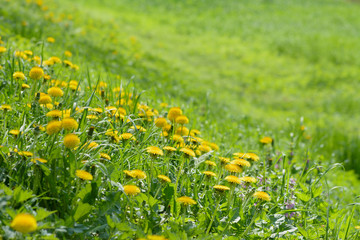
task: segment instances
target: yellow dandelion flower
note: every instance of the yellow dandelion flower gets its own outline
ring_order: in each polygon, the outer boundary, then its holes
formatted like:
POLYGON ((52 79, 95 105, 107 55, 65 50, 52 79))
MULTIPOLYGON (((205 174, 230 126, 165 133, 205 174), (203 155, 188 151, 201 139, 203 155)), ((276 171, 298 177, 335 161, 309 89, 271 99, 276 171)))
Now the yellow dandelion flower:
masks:
POLYGON ((24 53, 29 56, 32 56, 33 54, 34 53, 30 50, 25 50, 24 53))
POLYGON ((163 151, 159 148, 155 146, 150 146, 146 148, 146 151, 151 155, 155 157, 156 156, 163 156, 163 151))
POLYGON ((45 163, 49 162, 45 159, 39 158, 35 158, 31 160, 33 163, 42 162, 40 163, 45 163))
POLYGON ((5 47, 1 46, 0 47, 0 54, 4 53, 4 51, 5 53, 7 49, 5 47))
POLYGON ((182 136, 175 134, 170 138, 174 141, 180 143, 184 142, 184 140, 182 136))
POLYGON ((100 153, 100 158, 107 159, 107 160, 111 160, 111 158, 108 154, 104 153, 100 153))
POLYGON ((168 177, 164 175, 159 175, 157 176, 161 181, 171 183, 171 179, 168 177))
POLYGON ((166 103, 160 103, 160 107, 165 108, 169 105, 166 103))
POLYGON ((242 168, 239 166, 235 164, 227 164, 226 166, 225 164, 225 169, 230 172, 235 173, 240 173, 242 172, 242 168))
POLYGON ((14 72, 13 74, 13 78, 16 80, 25 80, 25 78, 26 78, 24 73, 22 72, 14 72))
POLYGON ((22 84, 22 88, 23 90, 26 89, 30 89, 30 86, 27 84, 22 84))
POLYGON ((99 118, 95 115, 87 115, 86 118, 89 119, 97 119, 99 118))
POLYGON ((126 185, 124 186, 123 186, 125 194, 130 196, 134 196, 140 193, 141 191, 139 190, 141 189, 134 185, 126 185))
POLYGON ((171 124, 166 123, 164 127, 163 126, 162 130, 167 132, 171 130, 172 126, 171 124))
POLYGON ((53 104, 49 103, 47 104, 40 104, 40 106, 45 108, 46 106, 46 108, 51 110, 52 108, 53 110, 53 104))
POLYGON ((189 129, 184 126, 180 126, 182 127, 177 128, 175 133, 178 135, 182 136, 186 136, 189 135, 189 129))
POLYGON ((120 135, 120 140, 134 140, 135 142, 136 138, 132 135, 134 134, 128 133, 124 133, 120 135))
POLYGON ((246 177, 241 177, 240 180, 247 183, 256 183, 257 181, 257 179, 253 177, 245 176, 246 177))
POLYGON ((80 144, 80 140, 78 136, 76 134, 71 133, 67 134, 64 138, 64 144, 66 148, 73 149, 79 145, 80 144))
POLYGON ((240 158, 246 158, 247 154, 245 153, 237 152, 239 153, 233 153, 233 156, 240 158))
POLYGON ((16 136, 17 137, 20 133, 20 131, 18 130, 11 130, 8 132, 12 135, 16 136))
POLYGON ((89 181, 93 180, 93 178, 92 174, 84 170, 76 170, 76 176, 83 180, 89 180, 89 181))
POLYGON ((165 146, 164 148, 163 146, 163 150, 164 150, 169 153, 170 152, 175 152, 177 149, 173 147, 169 146, 165 146))
POLYGON ((62 111, 64 119, 65 118, 70 118, 71 110, 72 109, 67 109, 69 110, 64 110, 62 111))
POLYGON ((29 74, 30 78, 35 80, 39 80, 40 79, 44 76, 44 72, 42 68, 38 67, 34 67, 30 70, 29 74))
POLYGON ((67 117, 69 118, 64 118, 62 121, 62 126, 64 130, 66 130, 70 131, 75 130, 78 128, 78 124, 76 120, 73 118, 67 117))
POLYGON ((71 67, 72 69, 76 71, 79 70, 79 66, 75 64, 74 63, 71 67))
POLYGON ((185 205, 185 206, 189 205, 193 205, 197 204, 196 201, 195 202, 192 198, 185 196, 183 196, 178 198, 175 200, 181 204, 185 205))
POLYGON ((166 126, 167 125, 167 121, 164 117, 160 117, 155 120, 155 125, 160 128, 162 128, 166 126))
POLYGON ((113 137, 118 135, 118 131, 113 129, 107 129, 107 130, 105 134, 106 136, 110 136, 113 137))
POLYGON ((222 185, 216 185, 212 187, 214 188, 214 189, 220 192, 224 192, 230 190, 230 188, 226 186, 222 185))
POLYGON ((0 108, 1 110, 6 111, 11 111, 12 110, 11 106, 7 104, 3 104, 0 108))
POLYGON ((357 230, 360 230, 360 226, 355 226, 356 231, 357 230))
POLYGON ((270 194, 266 194, 268 193, 261 191, 257 191, 259 192, 255 192, 253 195, 254 197, 260 200, 265 201, 270 201, 271 199, 269 195, 270 194))
POLYGON ((53 110, 49 111, 46 115, 47 117, 56 118, 60 118, 62 115, 62 111, 58 110, 53 110))
POLYGON ((117 110, 120 115, 124 115, 125 116, 127 112, 126 111, 124 108, 120 107, 117 109, 117 110))
POLYGON ((249 159, 253 161, 259 161, 260 157, 259 159, 259 156, 254 153, 246 153, 248 154, 244 157, 247 159, 249 159))
POLYGON ((178 116, 182 115, 182 110, 178 107, 174 107, 170 108, 170 109, 167 116, 169 120, 173 122, 174 121, 175 121, 178 116))
POLYGON ((230 158, 223 157, 219 157, 219 159, 223 165, 224 164, 230 163, 230 158))
POLYGON ((43 65, 47 66, 51 66, 55 64, 50 58, 49 60, 47 60, 43 61, 43 65))
POLYGON ((39 56, 35 56, 31 59, 38 64, 39 66, 41 62, 41 58, 39 56))
POLYGON ((140 132, 146 132, 146 129, 144 127, 137 125, 136 124, 136 128, 133 126, 130 127, 130 129, 136 130, 140 132))
POLYGON ((146 177, 146 173, 141 170, 135 169, 137 170, 131 170, 131 176, 134 178, 142 179, 146 179, 147 175, 146 177))
POLYGON ((26 54, 24 52, 20 51, 15 51, 14 55, 15 57, 19 57, 25 59, 26 60, 28 58, 26 54))
POLYGON ((147 238, 147 240, 167 240, 165 237, 157 235, 148 235, 147 238))
MULTIPOLYGON (((72 67, 73 65, 73 63, 72 62, 68 60, 64 60, 63 63, 66 67, 72 67)), ((70 82, 70 84, 71 84, 71 83, 70 82)))
POLYGON ((21 156, 30 157, 34 156, 33 155, 33 153, 28 151, 21 151, 17 153, 21 156))
POLYGON ((196 150, 195 151, 196 156, 201 156, 201 151, 198 149, 196 150))
POLYGON ((212 150, 211 147, 207 146, 209 145, 201 144, 198 149, 202 152, 205 152, 206 153, 211 151, 212 150))
POLYGON ((64 53, 65 56, 68 57, 72 57, 72 53, 70 51, 66 50, 64 53))
POLYGON ((260 143, 264 144, 268 144, 272 143, 273 139, 270 137, 266 137, 268 136, 264 137, 261 139, 260 138, 260 143))
POLYGON ((132 177, 133 179, 132 171, 130 170, 124 170, 123 172, 125 173, 127 177, 132 177))
POLYGON ((55 56, 52 56, 49 60, 53 62, 54 64, 59 63, 61 63, 62 62, 60 58, 55 56))
POLYGON ((209 143, 209 145, 212 149, 213 150, 215 151, 219 150, 219 146, 215 143, 209 143))
POLYGON ((145 114, 146 116, 146 117, 150 118, 155 116, 155 113, 153 111, 149 110, 148 111, 147 110, 145 114))
POLYGON ((230 175, 226 177, 225 176, 225 180, 229 182, 230 183, 234 183, 239 184, 241 183, 241 179, 236 176, 230 175))
POLYGON ((87 149, 93 149, 98 147, 99 145, 99 144, 95 142, 86 143, 89 145, 87 145, 87 149))
POLYGON ((37 229, 37 222, 34 216, 31 215, 26 213, 20 213, 22 214, 17 214, 13 220, 10 225, 13 229, 24 234, 28 233, 33 232, 37 229))
POLYGON ((49 104, 53 101, 52 100, 50 96, 46 94, 42 95, 41 95, 39 100, 39 104, 45 104, 43 105, 49 104))
POLYGON ((101 108, 90 108, 89 110, 96 113, 103 113, 103 109, 101 108))
POLYGON ((54 134, 55 134, 61 131, 62 127, 62 125, 61 121, 53 120, 54 121, 50 121, 47 126, 46 129, 47 134, 51 135, 54 134))
POLYGON ((211 167, 216 167, 216 163, 212 161, 207 160, 207 161, 204 162, 205 164, 211 167))
POLYGON ((189 119, 185 116, 183 115, 179 115, 181 116, 176 117, 175 122, 179 124, 187 124, 189 123, 189 119))
POLYGON ((216 173, 215 173, 211 171, 206 171, 202 172, 203 174, 209 177, 216 177, 216 173))
POLYGON ((61 97, 65 94, 64 93, 59 87, 52 87, 47 90, 49 91, 47 91, 50 96, 55 97, 61 97))
POLYGON ((243 159, 236 159, 232 161, 231 160, 231 164, 235 164, 240 166, 243 167, 249 167, 251 166, 250 162, 247 161, 243 159))
POLYGON ((55 38, 51 37, 48 37, 47 40, 49 43, 54 43, 55 42, 55 38))
POLYGON ((185 153, 187 156, 191 157, 195 157, 195 153, 192 149, 186 148, 182 148, 178 151, 185 153))
POLYGON ((200 131, 196 129, 192 129, 191 131, 190 129, 190 136, 195 136, 200 135, 200 131))

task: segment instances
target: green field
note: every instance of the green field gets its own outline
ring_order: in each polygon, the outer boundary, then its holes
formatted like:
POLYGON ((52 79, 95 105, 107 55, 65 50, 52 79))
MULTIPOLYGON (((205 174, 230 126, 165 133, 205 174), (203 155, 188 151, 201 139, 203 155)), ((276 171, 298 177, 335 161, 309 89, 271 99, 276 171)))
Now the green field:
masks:
POLYGON ((77 4, 77 8, 94 17, 94 24, 101 21, 115 23, 111 33, 122 39, 128 39, 130 35, 136 38, 141 63, 148 68, 166 75, 157 79, 159 86, 154 87, 154 82, 145 80, 145 88, 163 96, 167 94, 180 99, 209 109, 221 130, 230 135, 246 117, 273 130, 280 130, 289 119, 299 122, 302 117, 305 125, 322 137, 327 152, 338 152, 337 161, 350 161, 349 167, 360 171, 357 163, 360 159, 360 153, 354 145, 359 145, 359 130, 358 123, 360 119, 359 104, 360 98, 358 94, 360 87, 358 79, 360 59, 355 49, 359 49, 360 20, 358 16, 359 6, 353 3, 340 1, 221 1, 170 1, 166 3, 159 1, 120 1, 103 3, 95 0, 91 5, 86 1, 77 4))
POLYGON ((0 1, 0 36, 5 49, 0 55, 0 103, 2 107, 0 139, 0 167, 0 238, 61 239, 156 239, 154 235, 169 239, 357 239, 359 235, 359 213, 360 133, 359 122, 360 58, 357 50, 360 46, 360 5, 354 1, 317 0, 295 1, 271 0, 237 1, 193 0, 183 1, 137 0, 21 1, 0 1), (80 126, 71 130, 64 128, 53 135, 48 130, 37 132, 35 125, 49 127, 48 108, 41 105, 36 92, 45 92, 56 84, 56 80, 62 81, 63 98, 53 98, 54 109, 72 109, 71 115, 80 126), (219 157, 232 157, 235 152, 254 152, 260 157, 260 161, 245 157, 251 164, 235 175, 239 177, 252 176, 257 178, 257 183, 236 186, 224 180, 227 173, 219 157), (183 133, 184 146, 172 139, 178 125, 168 117, 171 129, 164 130, 155 126, 158 118, 167 115, 172 107, 178 106, 191 122, 184 124, 190 129, 199 129, 205 142, 190 142, 190 133, 183 133), (23 235, 14 222, 17 214, 25 212, 34 215, 39 228, 23 235), (176 146, 175 155, 154 158, 147 146, 176 146), (71 131, 80 137, 80 148, 67 148, 63 139, 71 131), (37 64, 51 77, 38 84, 30 72, 37 64), (107 107, 114 105, 127 111, 119 121, 105 114, 107 107), (31 89, 24 90, 13 75, 17 71, 23 72, 31 89), (271 200, 258 201, 250 197, 256 190, 270 193, 271 200), (197 203, 193 206, 181 205, 178 200, 179 194, 192 197, 197 203), (122 186, 136 184, 142 193, 131 196, 122 186), (37 63, 29 57, 13 53, 30 49, 41 61, 37 63), (219 194, 212 188, 215 183, 230 186, 229 191, 219 194), (74 172, 80 169, 88 171, 93 178, 85 180, 74 172), (130 169, 144 170, 145 179, 126 173, 130 169), (169 175, 171 183, 167 185, 156 178, 156 174, 169 175), (132 133, 136 141, 123 142, 121 133, 132 133), (49 65, 44 61, 53 56, 59 57, 59 63, 49 65), (193 149, 196 156, 185 157, 183 148, 193 149), (66 59, 79 66, 78 70, 66 68, 66 59), (272 137, 272 144, 263 144, 258 141, 266 136, 272 137), (47 159, 47 163, 23 160, 36 157, 47 159), (203 177, 205 169, 216 175, 215 179, 203 177), (216 161, 217 167, 205 166, 203 160, 216 161), (11 136, 11 129, 18 129, 25 134, 11 136), (130 129, 136 125, 145 128, 145 132, 130 129), (107 153, 111 159, 105 162, 101 153, 107 153), (76 80, 79 85, 72 89, 70 80, 76 80), (94 149, 87 148, 90 142, 96 142, 94 149), (72 52, 72 57, 64 55, 65 50, 72 52), (119 132, 110 136, 109 128, 119 132), (28 151, 34 155, 25 156, 23 151, 28 151), (12 111, 4 110, 7 103, 12 111))

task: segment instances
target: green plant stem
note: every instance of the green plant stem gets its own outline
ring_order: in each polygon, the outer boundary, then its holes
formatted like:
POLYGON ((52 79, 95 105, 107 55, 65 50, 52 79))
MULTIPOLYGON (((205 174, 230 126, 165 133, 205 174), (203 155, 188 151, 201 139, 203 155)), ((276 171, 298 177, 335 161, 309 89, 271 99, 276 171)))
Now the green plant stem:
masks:
MULTIPOLYGON (((176 206, 177 192, 178 185, 180 176, 182 171, 185 160, 184 156, 183 158, 182 156, 181 161, 182 161, 180 167, 179 171, 177 175, 175 186, 174 193, 174 206, 176 206)), ((176 211, 176 207, 174 207, 175 212, 176 211)))
POLYGON ((243 234, 241 234, 240 238, 241 238, 247 235, 247 234, 250 230, 252 225, 254 222, 256 218, 259 214, 260 213, 256 210, 252 218, 250 223, 247 227, 245 231, 244 230, 243 234))
POLYGON ((220 204, 221 198, 219 195, 218 198, 215 209, 212 216, 211 220, 206 231, 206 233, 207 235, 210 231, 211 227, 216 215, 219 204, 220 204))

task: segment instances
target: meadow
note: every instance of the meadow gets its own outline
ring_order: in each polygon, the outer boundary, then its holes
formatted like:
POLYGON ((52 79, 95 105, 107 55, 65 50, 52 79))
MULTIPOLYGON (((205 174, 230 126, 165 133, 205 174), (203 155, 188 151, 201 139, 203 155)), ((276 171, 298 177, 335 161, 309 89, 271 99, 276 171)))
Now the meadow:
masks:
POLYGON ((351 2, 327 0, 311 1, 145 1, 30 1, 0 1, 0 81, 1 127, 0 136, 0 238, 7 239, 358 239, 360 230, 358 205, 360 168, 359 131, 359 58, 355 49, 359 48, 360 6, 351 2))

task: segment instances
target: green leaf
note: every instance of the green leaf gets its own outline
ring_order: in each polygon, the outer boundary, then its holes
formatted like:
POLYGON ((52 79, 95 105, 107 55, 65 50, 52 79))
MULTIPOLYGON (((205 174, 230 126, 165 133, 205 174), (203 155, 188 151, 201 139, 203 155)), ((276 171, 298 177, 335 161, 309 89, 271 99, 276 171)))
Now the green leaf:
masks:
POLYGON ((115 228, 115 224, 116 225, 114 221, 112 219, 110 215, 106 215, 107 224, 108 224, 110 228, 115 228))
POLYGON ((13 192, 13 196, 15 201, 17 202, 15 203, 20 203, 27 200, 32 197, 33 197, 32 191, 24 190, 19 186, 15 188, 13 192))
POLYGON ((307 193, 308 191, 308 189, 303 183, 299 182, 299 184, 300 188, 304 191, 303 192, 307 193))
POLYGON ((311 198, 312 197, 308 194, 297 192, 295 194, 298 198, 304 202, 308 202, 311 198))
POLYGON ((37 213, 35 217, 37 221, 40 221, 44 219, 50 215, 56 212, 57 211, 47 211, 46 209, 42 208, 38 208, 36 212, 37 212, 37 213))
POLYGON ((2 184, 4 183, 0 184, 0 189, 3 190, 6 195, 11 196, 13 192, 11 189, 4 184, 2 184))
POLYGON ((321 194, 323 190, 322 191, 322 186, 321 186, 317 188, 316 189, 314 185, 312 189, 313 198, 315 198, 321 195, 321 194))
POLYGON ((117 230, 126 232, 133 231, 133 229, 125 223, 118 223, 117 222, 116 227, 117 230))
POLYGON ((90 184, 86 184, 85 187, 80 190, 77 196, 77 197, 81 199, 81 200, 84 199, 84 198, 87 194, 91 192, 91 186, 90 184))
POLYGON ((89 204, 80 202, 75 212, 74 217, 75 221, 77 221, 81 218, 85 216, 90 213, 91 209, 92 211, 92 206, 89 204))

